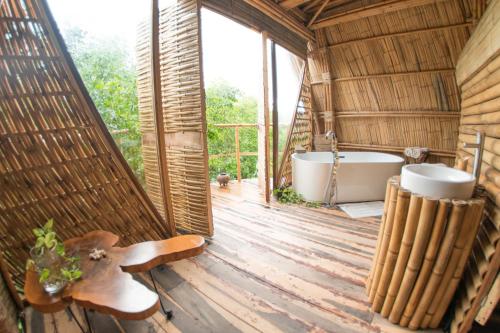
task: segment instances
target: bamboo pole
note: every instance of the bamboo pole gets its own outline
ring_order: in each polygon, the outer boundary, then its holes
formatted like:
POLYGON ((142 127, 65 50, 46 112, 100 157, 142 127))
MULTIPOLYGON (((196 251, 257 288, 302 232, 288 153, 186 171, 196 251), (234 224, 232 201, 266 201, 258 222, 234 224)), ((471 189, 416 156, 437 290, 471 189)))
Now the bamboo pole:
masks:
POLYGON ((272 136, 273 140, 272 145, 272 160, 273 166, 272 170, 273 180, 273 190, 279 188, 279 180, 278 176, 279 168, 278 162, 279 158, 279 127, 278 120, 279 122, 278 105, 278 88, 277 69, 276 48, 276 44, 272 39, 271 44, 271 61, 272 93, 272 136))
POLYGON ((462 229, 453 249, 450 261, 440 286, 434 297, 433 301, 427 312, 422 325, 423 329, 429 327, 437 328, 455 292, 470 254, 474 240, 478 230, 482 216, 484 201, 480 199, 469 201, 463 224, 462 229))
POLYGON ((367 277, 366 291, 368 297, 371 287, 371 283, 373 278, 374 270, 379 254, 380 250, 381 240, 383 236, 384 227, 387 216, 390 199, 391 189, 391 185, 394 180, 391 176, 387 181, 385 197, 384 204, 383 214, 381 218, 381 222, 377 239, 378 240, 376 246, 375 254, 372 263, 370 272, 368 278, 367 277))
POLYGON ((388 211, 387 218, 384 227, 383 237, 378 241, 381 242, 380 249, 380 253, 378 257, 373 276, 373 279, 369 295, 369 299, 372 304, 374 301, 379 282, 381 276, 386 255, 388 248, 391 235, 396 208, 397 196, 399 188, 399 184, 394 180, 391 184, 391 190, 388 211))
POLYGON ((238 182, 241 182, 241 166, 240 153, 239 134, 239 127, 235 127, 235 151, 236 155, 237 173, 237 178, 238 182))
POLYGON ((430 234, 434 223, 434 219, 437 207, 437 199, 427 197, 423 199, 422 206, 415 237, 415 242, 412 248, 408 262, 399 291, 396 297, 395 302, 390 317, 391 322, 395 323, 399 321, 402 310, 405 306, 414 284, 423 258, 424 251, 427 246, 430 234))
POLYGON ((161 195, 162 195, 163 207, 165 214, 164 218, 167 224, 169 232, 172 237, 177 234, 171 191, 170 174, 167 159, 165 152, 166 148, 164 119, 163 114, 160 66, 159 15, 158 0, 152 0, 151 4, 152 8, 151 17, 152 17, 151 30, 151 56, 152 88, 154 116, 154 121, 156 132, 156 144, 160 183, 161 195))
POLYGON ((432 232, 425 254, 423 262, 418 277, 415 284, 412 281, 413 290, 408 290, 400 289, 397 298, 401 297, 400 301, 395 303, 390 315, 389 320, 393 323, 400 323, 400 325, 406 327, 424 290, 426 284, 431 273, 432 267, 433 264, 446 227, 451 204, 450 199, 440 199, 432 232), (404 314, 402 318, 401 317, 403 313, 404 309, 404 314))
POLYGON ((422 206, 423 197, 417 194, 412 194, 410 201, 408 215, 407 219, 405 223, 405 228, 401 244, 401 246, 393 274, 382 310, 381 315, 386 318, 390 315, 395 300, 401 283, 414 241, 422 206))
POLYGON ((432 270, 432 273, 430 277, 418 306, 417 306, 408 326, 411 329, 418 329, 423 321, 424 316, 432 301, 433 297, 437 290, 447 267, 454 246, 460 232, 467 206, 467 202, 462 200, 453 200, 451 205, 453 205, 448 226, 442 243, 439 250, 438 256, 432 270))
POLYGON ((381 277, 378 285, 376 295, 371 308, 378 313, 382 309, 391 278, 394 272, 394 268, 397 260, 402 239, 409 207, 411 192, 403 188, 399 188, 398 193, 393 225, 387 253, 382 271, 381 277))

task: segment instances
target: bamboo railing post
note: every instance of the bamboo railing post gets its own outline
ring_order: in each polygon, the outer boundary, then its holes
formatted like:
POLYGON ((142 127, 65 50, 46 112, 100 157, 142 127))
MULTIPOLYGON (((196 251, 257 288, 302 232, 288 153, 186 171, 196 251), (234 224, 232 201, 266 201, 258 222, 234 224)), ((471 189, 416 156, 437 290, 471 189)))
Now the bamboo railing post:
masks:
POLYGON ((238 182, 241 182, 241 168, 240 153, 239 134, 239 128, 237 125, 235 128, 235 146, 236 154, 237 174, 237 178, 238 182))

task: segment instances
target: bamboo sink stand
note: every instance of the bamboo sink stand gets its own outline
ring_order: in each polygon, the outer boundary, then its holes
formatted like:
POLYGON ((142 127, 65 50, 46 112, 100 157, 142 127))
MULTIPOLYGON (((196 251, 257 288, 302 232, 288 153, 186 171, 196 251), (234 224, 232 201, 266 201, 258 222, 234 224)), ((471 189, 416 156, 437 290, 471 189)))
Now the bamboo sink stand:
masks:
POLYGON ((373 263, 367 282, 367 292, 373 311, 377 312, 395 324, 412 329, 438 328, 456 290, 469 256, 483 214, 484 200, 480 199, 458 200, 436 199, 413 194, 399 185, 399 177, 393 177, 388 180, 383 214, 373 263))

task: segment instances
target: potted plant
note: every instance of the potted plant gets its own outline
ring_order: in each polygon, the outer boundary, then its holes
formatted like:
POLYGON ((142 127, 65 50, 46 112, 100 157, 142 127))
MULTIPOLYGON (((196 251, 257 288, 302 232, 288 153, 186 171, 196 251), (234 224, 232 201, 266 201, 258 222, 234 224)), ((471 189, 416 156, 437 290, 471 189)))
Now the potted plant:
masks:
POLYGON ((31 258, 28 262, 28 269, 35 269, 39 276, 39 280, 46 292, 50 294, 54 294, 59 292, 68 284, 80 278, 82 274, 80 268, 78 256, 68 256, 63 243, 58 239, 57 235, 53 229, 54 223, 54 219, 49 219, 47 223, 41 228, 36 228, 32 230, 36 238, 35 246, 30 250, 31 258))

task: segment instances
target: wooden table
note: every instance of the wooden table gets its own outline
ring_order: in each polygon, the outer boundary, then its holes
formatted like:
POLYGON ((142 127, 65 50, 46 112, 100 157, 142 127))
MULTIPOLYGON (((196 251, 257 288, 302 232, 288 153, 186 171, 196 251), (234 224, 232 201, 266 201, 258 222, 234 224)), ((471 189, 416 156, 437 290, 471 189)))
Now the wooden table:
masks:
POLYGON ((38 280, 38 274, 33 270, 27 270, 24 290, 27 301, 37 310, 44 313, 51 313, 60 311, 68 307, 72 302, 84 308, 115 316, 120 319, 135 320, 141 320, 149 317, 159 310, 160 302, 158 294, 152 291, 142 284, 134 279, 130 273, 145 272, 161 264, 195 256, 202 253, 205 247, 205 241, 203 237, 195 235, 183 235, 164 240, 144 242, 122 248, 113 246, 118 242, 119 237, 112 233, 98 230, 88 233, 82 237, 70 239, 64 242, 67 252, 77 252, 81 259, 82 278, 67 287, 60 293, 53 295, 46 293, 38 280), (89 253, 93 248, 104 249, 107 256, 98 261, 89 259, 89 253))

